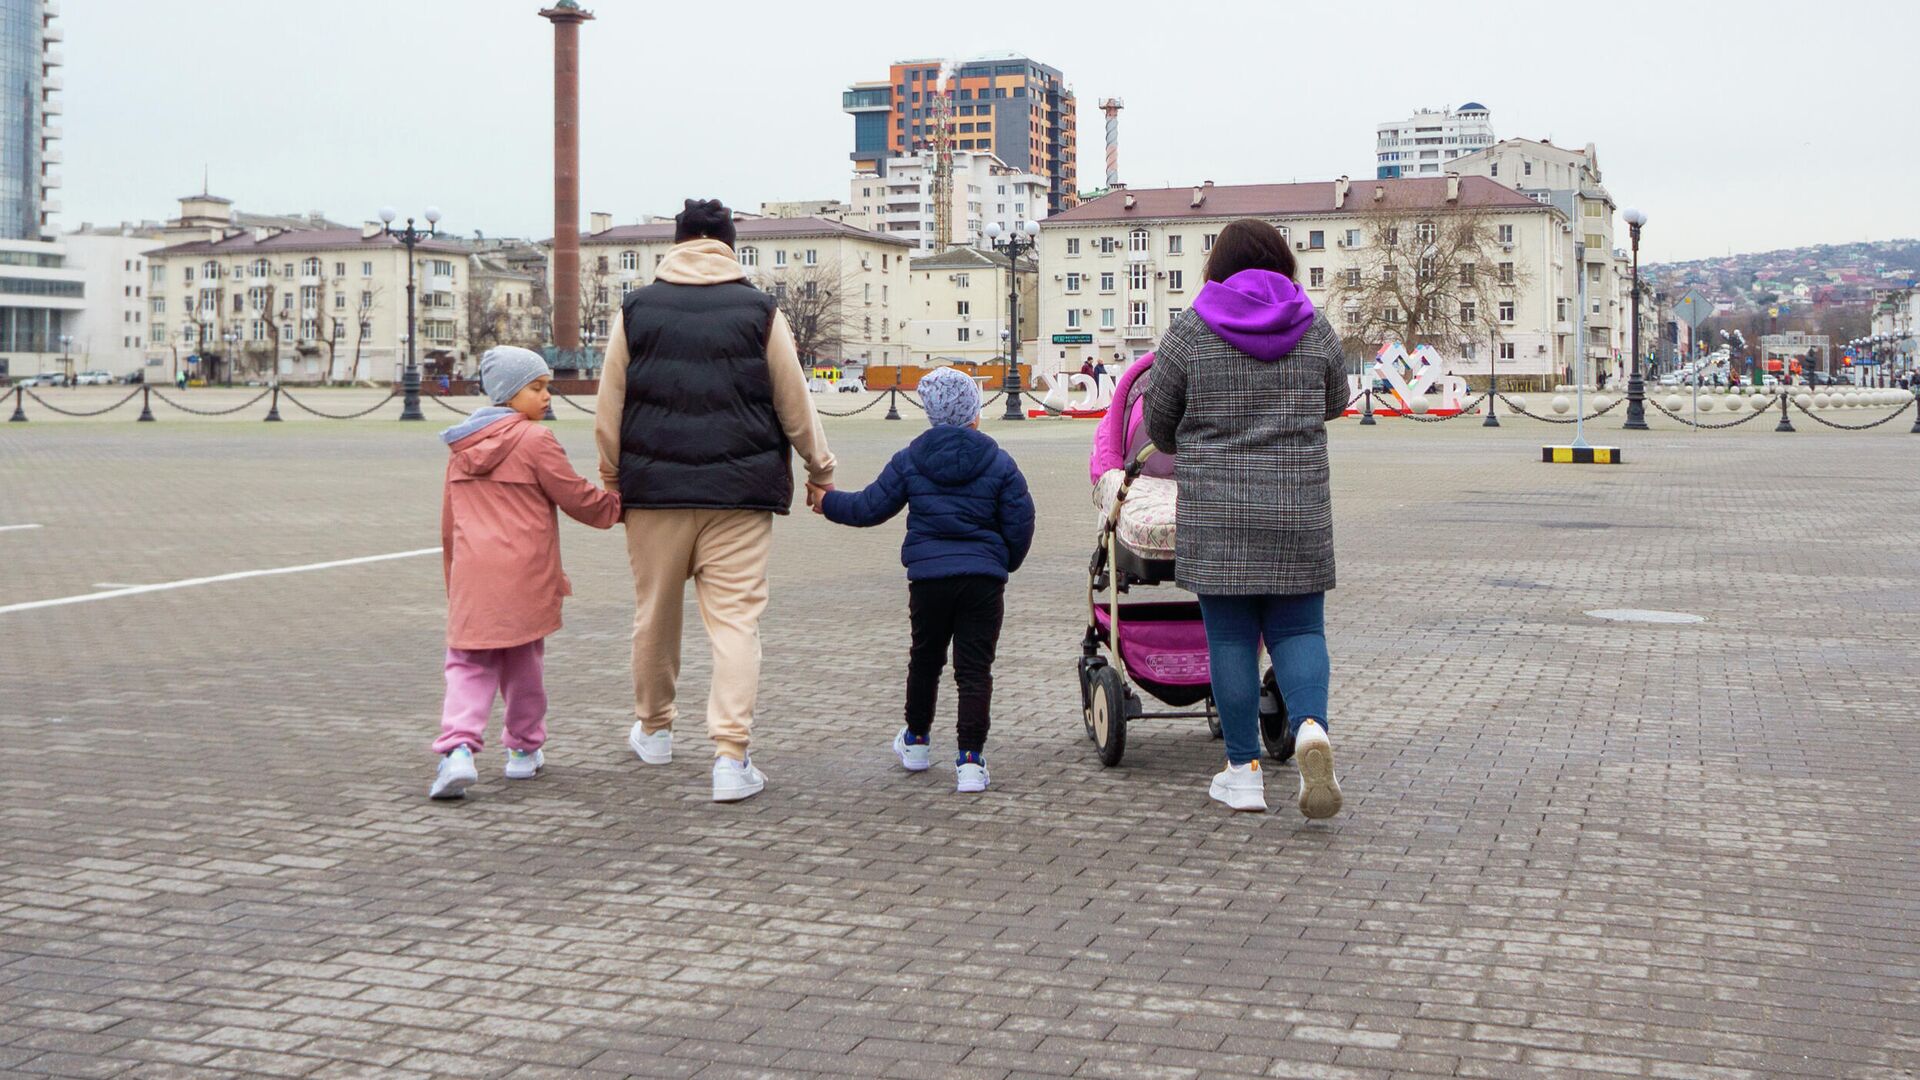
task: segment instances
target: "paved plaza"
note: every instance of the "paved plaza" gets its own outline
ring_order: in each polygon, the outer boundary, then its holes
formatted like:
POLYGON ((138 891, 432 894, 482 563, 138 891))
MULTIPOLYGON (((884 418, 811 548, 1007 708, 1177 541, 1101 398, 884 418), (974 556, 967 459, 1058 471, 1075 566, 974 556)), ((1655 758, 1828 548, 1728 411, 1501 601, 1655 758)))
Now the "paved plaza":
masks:
MULTIPOLYGON (((1223 752, 1198 721, 1137 724, 1121 768, 1102 769, 1083 733, 1074 673, 1092 533, 1082 422, 986 423, 1024 465, 1040 508, 1035 554, 1010 588, 985 795, 955 795, 949 752, 929 774, 903 774, 887 748, 900 719, 906 648, 900 524, 846 531, 804 512, 778 522, 755 758, 770 786, 742 805, 709 802, 703 639, 690 604, 679 759, 645 768, 627 750, 629 586, 620 536, 562 525, 574 596, 548 652, 551 739, 545 776, 509 786, 495 742, 465 803, 426 801, 440 702, 444 593, 436 554, 4 612, 0 626, 0 1075, 155 1077, 1142 1077, 1838 1077, 1874 1080, 1920 1075, 1920 490, 1910 416, 1871 432, 1773 434, 1770 418, 1725 432, 1620 433, 1617 411, 1596 424, 1627 465, 1541 465, 1538 447, 1569 432, 1532 421, 1336 424, 1332 440, 1340 586, 1328 599, 1335 739, 1347 807, 1332 821, 1308 823, 1292 810, 1289 769, 1270 772, 1273 814, 1231 815, 1206 797, 1223 752), (1603 622, 1585 612, 1626 607, 1693 613, 1700 623, 1603 622)), ((448 413, 428 405, 429 424, 315 419, 203 421, 155 406, 162 422, 60 421, 28 402, 31 424, 0 424, 0 607, 142 585, 434 548, 448 413)), ((872 412, 827 422, 846 486, 864 482, 921 426, 872 412)), ((589 421, 563 407, 556 430, 580 469, 592 468, 589 421)), ((193 391, 188 403, 239 403, 247 394, 193 391)), ((379 395, 314 396, 341 411, 379 395)))

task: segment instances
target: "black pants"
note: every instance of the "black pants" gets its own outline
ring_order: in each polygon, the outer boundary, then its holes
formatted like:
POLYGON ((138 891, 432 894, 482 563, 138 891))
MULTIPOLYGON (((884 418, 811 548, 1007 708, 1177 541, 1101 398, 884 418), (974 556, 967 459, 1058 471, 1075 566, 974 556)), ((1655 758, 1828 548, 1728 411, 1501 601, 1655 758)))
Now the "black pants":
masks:
POLYGON ((1004 582, 990 577, 974 575, 913 582, 909 584, 912 639, 905 706, 905 724, 915 735, 928 736, 932 725, 939 685, 951 644, 958 695, 958 750, 982 753, 990 725, 992 669, 1003 617, 1004 582))

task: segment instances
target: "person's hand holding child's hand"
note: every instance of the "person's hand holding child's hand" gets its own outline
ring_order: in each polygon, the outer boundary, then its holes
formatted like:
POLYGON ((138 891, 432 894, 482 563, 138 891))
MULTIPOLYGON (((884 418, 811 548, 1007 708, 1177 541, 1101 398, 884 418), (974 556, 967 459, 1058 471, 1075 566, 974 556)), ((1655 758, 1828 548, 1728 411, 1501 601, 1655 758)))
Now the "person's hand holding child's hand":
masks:
POLYGON ((807 492, 807 502, 810 509, 817 514, 824 514, 823 504, 825 494, 833 489, 833 485, 818 485, 808 482, 806 486, 807 492))

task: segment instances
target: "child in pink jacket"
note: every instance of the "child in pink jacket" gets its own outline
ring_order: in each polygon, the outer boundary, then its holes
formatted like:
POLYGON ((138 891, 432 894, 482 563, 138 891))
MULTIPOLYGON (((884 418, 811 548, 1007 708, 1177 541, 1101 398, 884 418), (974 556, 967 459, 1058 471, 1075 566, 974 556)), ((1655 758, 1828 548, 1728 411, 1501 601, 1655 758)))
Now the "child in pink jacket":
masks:
POLYGON ((451 451, 444 489, 442 524, 443 560, 448 593, 446 690, 441 732, 433 747, 442 757, 429 797, 459 799, 478 778, 472 755, 480 749, 496 693, 503 698, 507 779, 532 779, 543 766, 546 700, 543 676, 544 639, 561 628, 562 599, 572 591, 560 561, 556 508, 594 528, 609 529, 621 518, 621 497, 589 483, 575 472, 553 433, 539 424, 550 402, 551 372, 539 355, 519 347, 489 349, 481 363, 481 382, 492 404, 441 434, 451 451))

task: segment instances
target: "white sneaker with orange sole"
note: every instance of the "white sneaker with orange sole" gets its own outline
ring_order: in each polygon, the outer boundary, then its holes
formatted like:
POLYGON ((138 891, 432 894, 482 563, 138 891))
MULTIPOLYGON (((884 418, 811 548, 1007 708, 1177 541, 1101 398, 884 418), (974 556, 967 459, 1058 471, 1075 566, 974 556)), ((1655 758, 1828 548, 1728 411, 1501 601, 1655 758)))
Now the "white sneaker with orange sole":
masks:
POLYGON ((1214 776, 1210 788, 1210 796, 1233 810, 1243 812, 1266 812, 1267 806, 1264 796, 1264 782, 1258 759, 1236 767, 1231 764, 1214 776))

